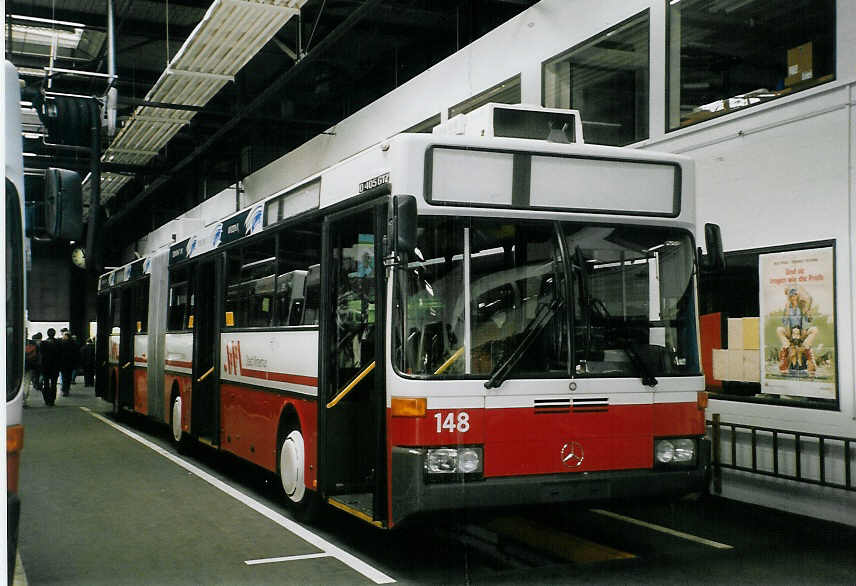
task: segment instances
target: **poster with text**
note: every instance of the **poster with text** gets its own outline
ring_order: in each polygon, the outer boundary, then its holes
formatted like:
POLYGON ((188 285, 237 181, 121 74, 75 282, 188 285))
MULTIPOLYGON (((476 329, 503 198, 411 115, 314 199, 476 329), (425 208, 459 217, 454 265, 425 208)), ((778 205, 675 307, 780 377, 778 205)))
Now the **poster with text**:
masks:
POLYGON ((761 376, 761 389, 763 393, 799 397, 808 397, 834 400, 836 395, 835 299, 834 282, 834 251, 832 247, 817 248, 759 255, 759 267, 762 369, 761 376))

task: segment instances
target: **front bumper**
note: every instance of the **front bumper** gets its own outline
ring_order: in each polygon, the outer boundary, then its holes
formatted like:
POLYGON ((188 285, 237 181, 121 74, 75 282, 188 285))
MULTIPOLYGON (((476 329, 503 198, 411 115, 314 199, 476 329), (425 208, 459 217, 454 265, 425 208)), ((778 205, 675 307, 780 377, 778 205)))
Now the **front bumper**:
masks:
POLYGON ((405 447, 393 447, 391 464, 392 480, 391 508, 393 525, 414 514, 459 509, 496 508, 553 503, 662 496, 677 496, 706 490, 709 478, 710 460, 710 440, 701 439, 697 464, 691 468, 626 470, 494 478, 480 480, 445 483, 426 483, 424 469, 424 451, 405 447))

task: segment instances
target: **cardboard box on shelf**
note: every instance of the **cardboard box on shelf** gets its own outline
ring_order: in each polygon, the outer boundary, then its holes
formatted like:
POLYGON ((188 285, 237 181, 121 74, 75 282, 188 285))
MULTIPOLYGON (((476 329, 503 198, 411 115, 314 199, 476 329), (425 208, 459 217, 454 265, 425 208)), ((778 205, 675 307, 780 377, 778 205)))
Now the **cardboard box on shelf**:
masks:
POLYGON ((760 351, 756 349, 750 350, 737 350, 713 349, 713 375, 715 379, 736 382, 760 382, 760 376, 761 372, 760 351))
POLYGON ((742 370, 741 381, 746 382, 760 382, 761 367, 760 358, 760 350, 756 349, 751 350, 742 350, 742 370))
POLYGON ((724 349, 712 349, 713 374, 713 378, 719 380, 729 380, 728 373, 728 351, 724 349))
POLYGON ((743 318, 728 318, 727 323, 727 330, 728 350, 743 350, 743 318))
POLYGON ((728 376, 726 380, 733 381, 743 381, 743 365, 744 359, 742 350, 728 350, 728 356, 727 360, 728 366, 728 376))
POLYGON ((743 343, 742 348, 745 350, 756 350, 760 349, 760 317, 744 317, 742 320, 743 343))
POLYGON ((813 79, 813 65, 812 42, 808 42, 793 48, 787 50, 787 74, 784 81, 785 88, 813 79))

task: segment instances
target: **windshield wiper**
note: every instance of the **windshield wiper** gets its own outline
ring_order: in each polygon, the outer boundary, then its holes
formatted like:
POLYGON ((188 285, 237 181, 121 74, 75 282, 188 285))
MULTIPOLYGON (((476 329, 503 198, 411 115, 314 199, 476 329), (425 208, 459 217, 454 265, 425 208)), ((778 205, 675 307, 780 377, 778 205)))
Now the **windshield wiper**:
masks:
POLYGON ((535 316, 527 325, 522 334, 522 338, 519 343, 506 359, 496 366, 491 373, 489 378, 483 385, 488 389, 498 387, 505 381, 513 368, 519 361, 535 340, 538 335, 551 320, 563 303, 560 297, 555 297, 549 304, 543 305, 539 308, 535 316))
POLYGON ((622 349, 626 352, 632 363, 642 375, 641 378, 643 385, 652 387, 657 385, 658 381, 655 376, 650 364, 637 350, 634 345, 629 339, 625 337, 621 340, 622 345, 622 349))

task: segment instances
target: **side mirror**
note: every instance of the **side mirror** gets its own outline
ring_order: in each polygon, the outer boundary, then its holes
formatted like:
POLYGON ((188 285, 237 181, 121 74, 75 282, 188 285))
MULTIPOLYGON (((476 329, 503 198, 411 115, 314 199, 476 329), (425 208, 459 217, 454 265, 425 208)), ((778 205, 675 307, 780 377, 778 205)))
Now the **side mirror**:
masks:
POLYGON ((82 217, 82 200, 81 177, 75 172, 63 169, 49 168, 45 173, 44 207, 45 231, 48 238, 67 240, 80 240, 83 232, 82 217))
POLYGON ((702 271, 712 273, 719 273, 725 271, 726 265, 719 224, 705 223, 705 244, 707 251, 706 255, 699 254, 699 264, 702 271))
POLYGON ((389 220, 387 255, 394 251, 409 254, 416 248, 417 205, 415 196, 409 195, 399 195, 393 197, 392 208, 389 220))

